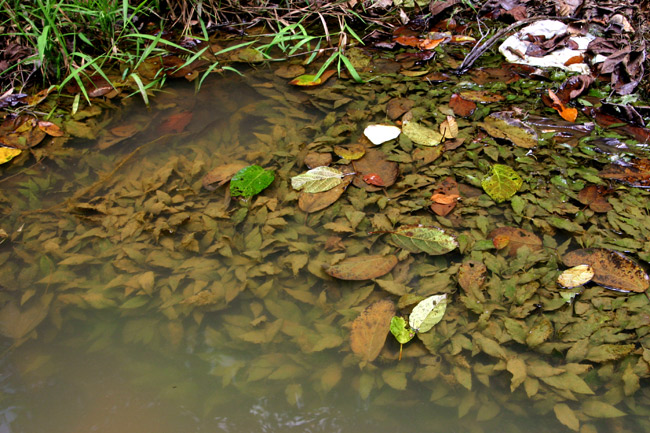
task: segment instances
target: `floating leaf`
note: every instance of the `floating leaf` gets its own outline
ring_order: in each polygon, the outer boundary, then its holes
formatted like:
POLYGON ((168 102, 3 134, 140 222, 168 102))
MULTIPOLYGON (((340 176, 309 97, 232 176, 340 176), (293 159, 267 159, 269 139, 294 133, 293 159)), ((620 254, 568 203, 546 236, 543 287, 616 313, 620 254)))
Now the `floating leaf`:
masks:
POLYGON ((305 212, 310 213, 316 212, 326 208, 338 200, 352 180, 352 176, 348 176, 343 179, 341 184, 327 191, 318 193, 308 193, 302 192, 299 197, 298 202, 299 208, 305 212))
POLYGON ((416 122, 411 121, 409 122, 404 122, 402 131, 409 139, 418 144, 426 146, 435 146, 440 144, 443 138, 442 134, 437 131, 421 125, 416 122))
POLYGON ((22 152, 22 150, 9 147, 5 147, 3 146, 1 147, 0 148, 0 164, 3 164, 9 161, 22 152))
POLYGON ((650 285, 649 277, 639 265, 620 252, 604 249, 595 249, 580 249, 572 251, 564 255, 562 259, 565 265, 571 267, 581 265, 588 265, 592 267, 594 271, 593 281, 596 283, 608 288, 621 291, 643 292, 647 290, 650 285))
POLYGON ((306 75, 301 75, 290 81, 289 84, 291 85, 303 87, 311 87, 320 85, 326 82, 336 71, 332 70, 328 70, 322 73, 320 77, 316 78, 316 75, 304 74, 306 75))
POLYGON ((501 112, 493 113, 486 117, 483 122, 478 125, 485 129, 492 137, 506 139, 514 143, 516 146, 524 148, 532 148, 536 146, 538 142, 538 138, 535 130, 520 120, 513 118, 513 112, 501 112))
POLYGON ((390 329, 391 320, 395 312, 395 308, 393 302, 386 300, 380 300, 367 307, 352 323, 350 338, 352 351, 365 362, 371 362, 376 359, 384 345, 385 341, 390 329))
POLYGON ((378 174, 374 173, 370 173, 363 176, 363 181, 368 184, 377 186, 381 187, 385 185, 382 178, 378 174))
POLYGON ((448 233, 443 229, 435 226, 405 225, 390 233, 392 240, 399 246, 413 253, 422 252, 432 255, 440 255, 448 253, 458 247, 458 243, 455 236, 448 233))
POLYGON ((365 147, 361 144, 357 143, 347 146, 348 147, 336 146, 334 148, 334 153, 340 157, 351 161, 356 160, 361 158, 365 155, 366 151, 365 147))
POLYGON ((391 320, 390 327, 390 331, 396 339, 400 344, 404 344, 410 341, 415 335, 407 326, 407 322, 403 318, 399 316, 394 316, 391 320))
POLYGON ((558 284, 565 288, 571 288, 580 286, 585 284, 590 281, 595 275, 594 271, 592 267, 588 265, 579 265, 565 270, 557 279, 558 284))
POLYGON ((419 333, 424 333, 429 331, 435 325, 441 321, 446 309, 447 301, 447 296, 445 293, 440 295, 433 295, 423 300, 416 305, 409 316, 409 324, 410 328, 419 333))
POLYGON ((388 273, 394 268, 398 261, 396 256, 392 255, 371 255, 365 256, 347 258, 335 265, 330 266, 324 271, 329 275, 336 278, 346 280, 366 280, 380 277, 388 273))
POLYGON ((495 202, 500 203, 512 197, 519 189, 523 183, 523 179, 510 167, 502 164, 496 164, 492 167, 490 175, 485 178, 481 183, 481 185, 485 191, 495 202))
POLYGON ((524 246, 528 247, 533 251, 540 250, 542 247, 542 240, 532 232, 519 228, 506 226, 495 229, 488 234, 488 238, 493 240, 495 247, 499 249, 509 246, 508 255, 515 256, 518 249, 524 246))
POLYGON ((291 178, 291 184, 294 189, 303 191, 309 193, 315 193, 327 191, 341 184, 344 174, 337 169, 325 166, 319 166, 299 175, 295 176, 291 178))
POLYGON ((370 125, 365 128, 364 134, 373 144, 378 145, 396 138, 400 135, 401 129, 398 127, 390 125, 378 124, 370 125))
POLYGON ((257 165, 251 165, 240 170, 233 176, 230 182, 230 189, 232 197, 237 196, 250 197, 259 193, 270 185, 273 181, 275 177, 273 171, 265 169, 257 165))

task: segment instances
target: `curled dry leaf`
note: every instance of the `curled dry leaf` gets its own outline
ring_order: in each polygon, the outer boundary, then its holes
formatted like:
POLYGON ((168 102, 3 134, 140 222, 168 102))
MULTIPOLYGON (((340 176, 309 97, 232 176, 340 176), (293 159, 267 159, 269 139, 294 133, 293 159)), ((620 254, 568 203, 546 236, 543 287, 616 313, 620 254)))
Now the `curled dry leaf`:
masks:
POLYGON ((392 255, 370 255, 347 258, 335 265, 330 266, 325 269, 326 273, 333 277, 344 280, 367 280, 380 277, 390 272, 398 262, 397 256, 392 255))
POLYGON ((376 359, 383 347, 387 336, 390 330, 390 326, 391 320, 395 313, 395 307, 392 301, 386 300, 380 300, 367 307, 352 323, 350 335, 351 350, 365 362, 371 362, 376 359))
POLYGON ((508 256, 515 256, 518 249, 524 246, 528 247, 533 251, 540 250, 542 247, 542 240, 533 233, 523 229, 512 227, 501 227, 491 231, 488 235, 488 238, 493 240, 493 243, 499 236, 507 237, 506 245, 509 245, 508 256))
POLYGON ((619 291, 630 292, 645 292, 650 285, 649 277, 643 269, 635 262, 620 252, 606 249, 590 248, 588 249, 580 249, 572 251, 564 255, 562 259, 565 265, 571 267, 582 265, 588 265, 592 267, 594 271, 593 281, 607 288, 619 291))
POLYGON ((583 285, 592 280, 595 274, 594 269, 590 265, 581 265, 575 266, 566 270, 558 277, 557 281, 559 285, 565 288, 572 288, 577 287, 583 285))
POLYGON ((458 125, 454 117, 448 115, 445 120, 441 123, 440 128, 440 132, 444 138, 451 139, 458 137, 458 125))

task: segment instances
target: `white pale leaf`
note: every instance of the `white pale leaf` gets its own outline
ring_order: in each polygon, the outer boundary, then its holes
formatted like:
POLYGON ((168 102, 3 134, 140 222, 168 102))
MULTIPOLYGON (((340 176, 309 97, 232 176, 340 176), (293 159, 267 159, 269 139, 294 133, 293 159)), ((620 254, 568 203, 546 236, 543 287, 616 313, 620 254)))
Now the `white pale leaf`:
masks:
POLYGON ((373 144, 378 145, 396 138, 400 135, 401 129, 395 126, 389 125, 377 124, 375 125, 370 125, 365 128, 364 134, 373 144))
POLYGON ((429 330, 442 319, 446 310, 446 301, 447 295, 443 294, 441 295, 433 295, 423 300, 416 305, 409 316, 409 327, 419 333, 430 331, 429 330))
POLYGON ((342 181, 343 173, 336 169, 324 166, 320 166, 298 175, 291 178, 291 184, 294 189, 310 193, 314 193, 327 191, 339 185, 342 181))
POLYGON ((594 277, 595 273, 593 269, 590 265, 580 265, 570 268, 566 270, 559 276, 557 280, 558 284, 566 288, 571 288, 583 285, 590 281, 594 277))

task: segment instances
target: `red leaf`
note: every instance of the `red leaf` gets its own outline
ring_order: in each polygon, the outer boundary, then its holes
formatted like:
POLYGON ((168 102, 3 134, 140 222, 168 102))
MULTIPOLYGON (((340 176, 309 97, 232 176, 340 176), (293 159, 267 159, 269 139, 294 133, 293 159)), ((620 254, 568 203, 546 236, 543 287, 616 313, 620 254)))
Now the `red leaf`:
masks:
POLYGON ((382 178, 377 174, 373 173, 371 173, 363 176, 363 180, 368 184, 378 186, 384 186, 384 182, 382 178))
POLYGON ((182 112, 175 113, 166 118, 161 125, 160 130, 163 134, 174 133, 178 133, 183 132, 193 117, 193 113, 189 111, 180 111, 182 112))

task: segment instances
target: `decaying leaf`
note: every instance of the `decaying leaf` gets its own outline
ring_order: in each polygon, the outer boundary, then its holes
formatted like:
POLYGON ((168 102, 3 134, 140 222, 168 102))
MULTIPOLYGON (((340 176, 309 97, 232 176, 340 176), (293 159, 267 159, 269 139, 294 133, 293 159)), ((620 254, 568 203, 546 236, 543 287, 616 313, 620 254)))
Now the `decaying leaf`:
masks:
POLYGON ((524 246, 528 247, 533 251, 540 250, 542 247, 542 240, 533 233, 526 230, 514 227, 501 227, 491 231, 488 235, 488 238, 493 240, 500 239, 504 246, 509 246, 508 255, 512 256, 516 256, 518 249, 524 246))
POLYGON ((432 203, 430 206, 431 210, 438 215, 445 216, 449 214, 456 206, 460 197, 460 193, 457 182, 453 177, 449 176, 442 181, 434 191, 434 193, 431 198, 432 203))
POLYGON ((310 213, 316 212, 326 208, 338 200, 351 182, 352 182, 352 177, 347 175, 339 185, 325 192, 313 193, 301 192, 298 203, 299 208, 305 212, 310 213))
POLYGON ((329 166, 332 161, 332 157, 330 153, 309 152, 305 157, 304 162, 309 169, 313 169, 317 167, 325 166, 329 166))
POLYGON ((500 203, 512 197, 519 189, 523 183, 523 180, 517 172, 510 167, 502 164, 494 164, 489 175, 482 180, 481 185, 485 191, 495 202, 500 203))
POLYGON ((394 268, 398 261, 396 256, 392 255, 370 255, 368 256, 362 256, 347 258, 340 262, 325 269, 326 273, 333 277, 344 280, 366 280, 380 277, 388 273, 394 268))
POLYGON ((480 288, 485 282, 487 274, 487 268, 483 263, 475 261, 468 261, 461 265, 458 272, 458 281, 461 288, 467 292, 472 292, 480 289, 480 288))
POLYGON ((374 125, 370 125, 365 128, 364 134, 373 144, 378 145, 396 138, 400 135, 401 129, 398 127, 392 125, 376 124, 374 125))
POLYGON ((453 116, 447 116, 445 120, 441 123, 440 128, 440 132, 443 137, 447 139, 452 139, 458 137, 458 124, 453 116))
POLYGON ((565 265, 570 267, 582 265, 588 265, 592 267, 594 271, 593 281, 598 284, 610 289, 627 292, 643 292, 647 290, 650 285, 649 277, 643 269, 636 263, 620 252, 606 249, 590 248, 588 249, 579 249, 566 253, 562 258, 565 265))
POLYGON ((575 266, 566 270, 559 276, 557 281, 559 285, 565 288, 572 288, 580 286, 585 284, 590 281, 594 277, 595 273, 592 267, 586 264, 582 265, 575 266))
POLYGON ((14 148, 1 146, 3 147, 0 147, 0 164, 3 164, 9 161, 22 152, 22 150, 14 148))
POLYGON ((650 188, 650 160, 648 159, 635 158, 628 162, 619 161, 610 165, 606 166, 603 170, 598 173, 599 177, 617 180, 628 184, 634 187, 650 188))
POLYGON ((453 94, 450 99, 449 105, 457 116, 466 117, 471 116, 477 107, 476 103, 468 99, 464 98, 458 94, 453 94))
POLYGON ((415 101, 410 99, 404 98, 392 98, 387 104, 386 111, 387 115, 392 121, 397 119, 414 107, 415 101))
POLYGON ((509 140, 519 147, 526 148, 532 148, 538 145, 538 136, 534 129, 521 120, 515 118, 513 112, 498 112, 488 115, 480 125, 487 133, 496 138, 500 138, 509 140))
POLYGON ((393 302, 386 300, 380 300, 370 305, 353 321, 350 335, 351 347, 352 351, 365 362, 371 362, 376 359, 384 345, 387 336, 390 330, 390 324, 395 312, 395 308, 393 302))
POLYGON ((402 128, 402 132, 411 140, 416 143, 425 146, 436 146, 440 144, 443 138, 442 134, 430 128, 424 126, 416 122, 411 121, 407 122, 405 121, 402 128))
POLYGON ((315 193, 327 191, 341 184, 344 174, 340 171, 334 168, 323 166, 319 166, 299 175, 295 176, 291 178, 291 184, 294 189, 303 191, 309 193, 315 193))
POLYGON ((380 150, 376 149, 368 149, 365 155, 361 158, 352 162, 356 175, 353 181, 355 186, 371 191, 376 191, 380 189, 363 181, 363 177, 369 174, 374 174, 380 177, 383 183, 383 187, 389 187, 395 183, 399 175, 399 168, 398 164, 392 161, 388 161, 386 154, 380 150))
POLYGON ((442 294, 440 295, 432 295, 419 302, 413 309, 409 317, 409 327, 416 332, 421 333, 427 332, 440 322, 446 310, 447 302, 447 294, 442 294))
POLYGON ((610 189, 604 186, 598 185, 589 185, 579 191, 578 200, 583 204, 589 206, 589 208, 595 212, 601 213, 605 213, 612 209, 612 206, 605 197, 610 191, 610 189))
POLYGON ((424 252, 431 255, 443 255, 459 247, 455 236, 446 232, 444 229, 433 226, 411 225, 406 225, 400 227, 391 233, 391 239, 399 246, 413 253, 424 252))
POLYGON ((244 162, 235 162, 218 166, 209 171, 202 179, 202 184, 204 188, 214 190, 216 186, 220 186, 229 181, 235 174, 248 165, 244 162))
POLYGON ((576 108, 570 107, 566 107, 562 101, 558 97, 551 89, 548 89, 548 99, 543 97, 543 101, 552 108, 556 109, 562 118, 570 122, 575 122, 578 113, 576 108))

